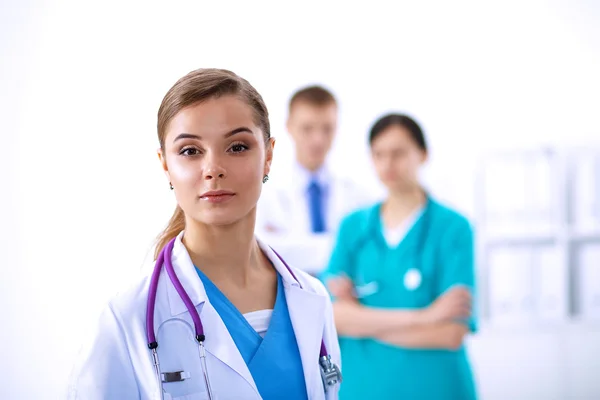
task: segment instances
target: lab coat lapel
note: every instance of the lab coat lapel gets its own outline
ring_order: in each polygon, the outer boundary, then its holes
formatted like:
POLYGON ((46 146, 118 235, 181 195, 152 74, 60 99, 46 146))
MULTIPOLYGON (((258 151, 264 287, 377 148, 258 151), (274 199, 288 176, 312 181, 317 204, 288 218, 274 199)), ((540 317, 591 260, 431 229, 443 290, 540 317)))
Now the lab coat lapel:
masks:
POLYGON ((325 326, 325 322, 324 313, 326 302, 324 297, 315 293, 303 289, 296 285, 285 284, 285 291, 290 317, 297 341, 301 357, 307 391, 309 399, 321 399, 324 395, 322 383, 318 365, 321 341, 323 337, 325 326))
MULTIPOLYGON (((177 238, 174 246, 172 259, 174 269, 180 281, 200 315, 206 338, 205 342, 206 350, 244 378, 253 389, 258 393, 255 383, 247 366, 230 334, 220 316, 208 300, 205 290, 186 249, 181 240, 183 236, 183 232, 177 238)), ((163 270, 162 280, 167 282, 166 287, 171 317, 183 314, 192 327, 193 323, 190 315, 175 288, 170 282, 167 273, 163 270)))
POLYGON ((324 336, 325 328, 325 321, 326 297, 301 287, 292 274, 270 247, 266 245, 259 240, 259 244, 282 278, 291 322, 293 327, 300 354, 309 399, 316 400, 325 398, 319 365, 320 346, 324 336))
POLYGON ((206 332, 206 345, 207 351, 216 357, 245 379, 258 395, 258 390, 250 372, 243 358, 225 325, 219 315, 209 302, 203 311, 202 316, 206 332))

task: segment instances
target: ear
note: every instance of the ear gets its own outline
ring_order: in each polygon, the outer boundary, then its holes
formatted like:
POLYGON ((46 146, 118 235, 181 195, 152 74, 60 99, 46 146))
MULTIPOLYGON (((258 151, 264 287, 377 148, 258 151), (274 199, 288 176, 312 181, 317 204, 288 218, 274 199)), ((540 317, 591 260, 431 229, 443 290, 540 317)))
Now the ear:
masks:
POLYGON ((292 129, 291 131, 292 123, 292 117, 290 113, 286 121, 286 129, 288 133, 288 134, 292 135, 292 129))
POLYGON ((264 174, 262 175, 268 175, 270 172, 272 162, 273 158, 275 142, 275 138, 271 137, 268 141, 266 145, 266 154, 265 159, 264 174))
POLYGON ((169 182, 171 181, 167 163, 166 159, 166 155, 164 154, 162 149, 159 148, 157 151, 157 154, 162 167, 165 174, 169 182))
POLYGON ((423 164, 427 162, 429 157, 428 153, 426 151, 422 151, 421 164, 423 164))

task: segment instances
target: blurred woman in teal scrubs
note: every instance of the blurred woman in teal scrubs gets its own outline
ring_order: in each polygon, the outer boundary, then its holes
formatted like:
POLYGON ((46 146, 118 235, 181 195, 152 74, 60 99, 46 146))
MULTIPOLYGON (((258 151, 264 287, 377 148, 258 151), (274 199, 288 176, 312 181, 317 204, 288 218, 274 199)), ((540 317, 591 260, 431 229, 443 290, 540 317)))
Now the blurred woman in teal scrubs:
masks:
POLYGON ((463 342, 466 335, 476 329, 472 308, 474 281, 473 233, 468 220, 457 212, 439 203, 420 186, 417 172, 427 158, 427 146, 421 127, 407 115, 391 114, 383 117, 373 125, 369 138, 372 157, 377 174, 388 190, 388 197, 381 203, 352 213, 342 222, 328 268, 323 276, 335 300, 334 308, 342 355, 342 370, 344 377, 340 393, 340 400, 388 399, 471 400, 476 398, 475 384, 463 342))

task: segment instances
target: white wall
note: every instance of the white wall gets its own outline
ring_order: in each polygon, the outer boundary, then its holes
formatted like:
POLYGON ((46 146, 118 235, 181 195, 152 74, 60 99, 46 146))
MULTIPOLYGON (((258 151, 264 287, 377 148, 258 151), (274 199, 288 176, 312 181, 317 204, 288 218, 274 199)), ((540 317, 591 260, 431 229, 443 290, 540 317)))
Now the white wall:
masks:
MULTIPOLYGON (((79 343, 105 299, 140 271, 153 239, 169 217, 174 203, 154 154, 156 111, 164 93, 179 76, 200 66, 228 67, 250 80, 264 96, 271 111, 274 135, 279 139, 275 165, 290 155, 291 147, 284 130, 286 101, 293 90, 306 83, 321 82, 333 89, 342 103, 342 127, 331 162, 379 190, 372 176, 365 145, 366 130, 378 114, 394 109, 411 112, 424 124, 432 148, 426 179, 433 191, 469 215, 474 216, 474 175, 478 157, 487 149, 599 143, 600 137, 598 114, 600 86, 600 6, 592 1, 482 3, 473 1, 391 3, 377 0, 350 6, 347 2, 243 2, 231 3, 184 1, 149 4, 145 2, 5 1, 0 6, 2 138, 0 216, 0 232, 2 251, 0 383, 0 398, 60 399, 79 343)), ((600 330, 582 325, 557 329, 484 331, 470 345, 483 399, 591 399, 599 390, 600 330)))

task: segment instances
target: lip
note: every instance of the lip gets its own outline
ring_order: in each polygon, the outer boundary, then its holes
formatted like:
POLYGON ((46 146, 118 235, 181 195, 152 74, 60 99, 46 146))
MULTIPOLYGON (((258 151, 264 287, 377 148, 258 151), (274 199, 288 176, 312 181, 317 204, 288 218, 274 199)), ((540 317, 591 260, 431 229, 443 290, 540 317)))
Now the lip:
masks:
POLYGON ((235 196, 235 193, 225 190, 218 190, 214 191, 209 191, 204 193, 199 197, 203 200, 212 203, 221 203, 229 200, 235 196))

